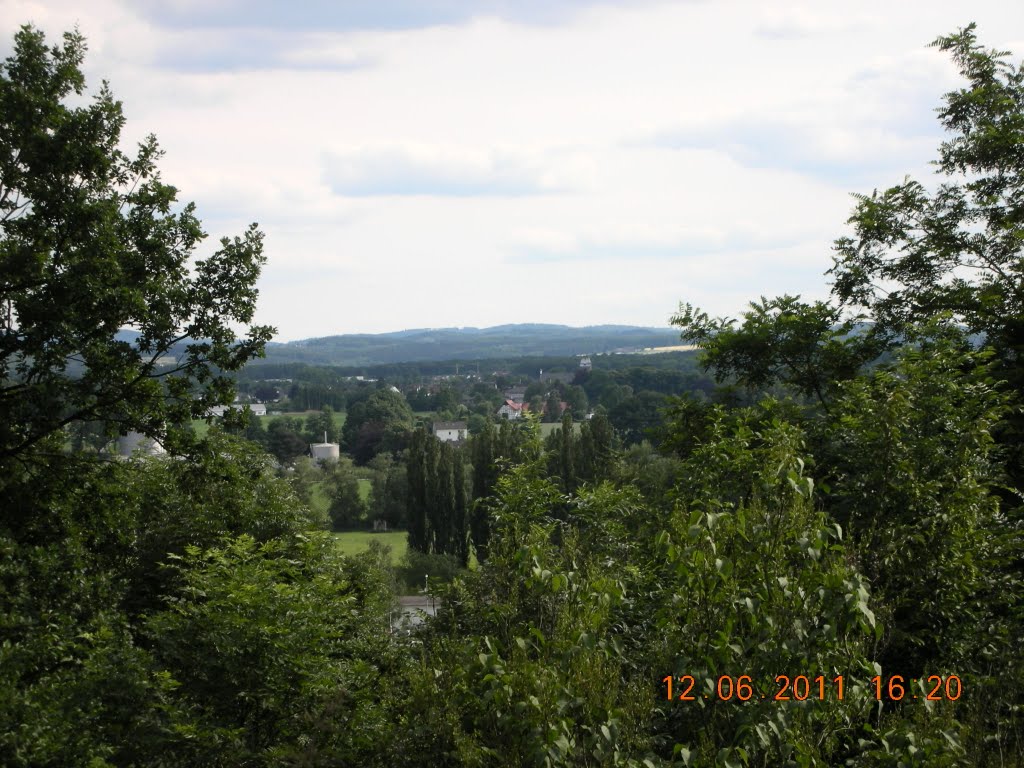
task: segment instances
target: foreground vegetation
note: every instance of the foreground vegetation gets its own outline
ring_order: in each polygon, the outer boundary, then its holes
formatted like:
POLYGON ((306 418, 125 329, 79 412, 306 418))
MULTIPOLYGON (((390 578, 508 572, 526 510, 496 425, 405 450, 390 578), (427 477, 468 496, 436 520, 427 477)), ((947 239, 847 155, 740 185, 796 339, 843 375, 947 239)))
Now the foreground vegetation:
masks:
MULTIPOLYGON (((0 347, 0 763, 12 766, 551 765, 594 766, 1020 766, 1024 752, 1021 547, 1020 329, 1024 323, 1024 71, 977 45, 971 28, 939 41, 967 80, 939 113, 951 136, 939 153, 945 183, 933 195, 912 182, 858 201, 851 237, 838 241, 833 304, 782 297, 754 304, 739 324, 714 319, 686 304, 674 320, 716 376, 743 389, 668 401, 652 443, 624 446, 601 413, 577 430, 569 418, 544 440, 536 423, 485 429, 464 450, 442 445, 414 425, 408 402, 378 389, 350 409, 344 426, 357 463, 378 474, 370 499, 388 509, 395 449, 404 455, 409 549, 401 562, 415 584, 426 567, 441 569, 437 617, 412 634, 391 632, 397 581, 391 555, 378 545, 346 557, 332 533, 361 502, 357 478, 339 463, 327 515, 314 508, 310 462, 293 459, 283 471, 240 421, 199 437, 189 423, 234 396, 231 374, 261 352, 272 330, 252 325, 263 238, 255 226, 190 267, 203 230, 156 173, 157 145, 150 138, 132 158, 118 151, 122 109, 106 89, 82 106, 84 41, 71 33, 54 49, 27 27, 0 72, 0 269, 7 318, 0 347), (109 436, 132 429, 161 439, 175 458, 113 461, 83 438, 85 426, 109 436), (169 349, 186 343, 177 367, 158 365, 169 349), (140 329, 134 345, 113 338, 118 328, 140 329)), ((331 413, 320 411, 298 429, 338 429, 331 413)), ((265 445, 288 449, 283 431, 265 445)))

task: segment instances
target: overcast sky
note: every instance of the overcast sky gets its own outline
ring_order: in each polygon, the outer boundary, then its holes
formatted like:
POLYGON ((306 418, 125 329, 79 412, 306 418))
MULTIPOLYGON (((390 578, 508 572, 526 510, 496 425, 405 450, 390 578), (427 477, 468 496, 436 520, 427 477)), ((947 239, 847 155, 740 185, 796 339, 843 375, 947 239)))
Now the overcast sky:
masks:
POLYGON ((854 192, 867 193, 912 175, 927 181, 942 133, 933 110, 958 80, 949 59, 926 44, 975 20, 981 43, 1024 55, 1024 3, 1013 0, 946 0, 607 2, 580 0, 326 0, 287 3, 264 0, 36 1, 0 0, 0 53, 7 56, 16 26, 30 21, 53 36, 77 24, 88 40, 87 76, 92 87, 105 77, 125 107, 128 143, 154 132, 165 150, 163 178, 196 204, 212 243, 257 221, 266 234, 267 265, 261 279, 259 321, 278 327, 278 340, 418 327, 481 326, 519 322, 664 325, 682 300, 719 314, 736 315, 749 300, 788 292, 819 299, 827 295, 832 239, 844 233, 854 192))

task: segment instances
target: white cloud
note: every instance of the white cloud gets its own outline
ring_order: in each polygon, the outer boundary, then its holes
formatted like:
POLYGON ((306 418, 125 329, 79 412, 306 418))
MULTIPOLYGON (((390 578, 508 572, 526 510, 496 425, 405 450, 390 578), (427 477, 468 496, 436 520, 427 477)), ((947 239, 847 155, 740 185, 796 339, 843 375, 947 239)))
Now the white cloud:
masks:
MULTIPOLYGON (((311 5, 289 22, 278 4, 155 4, 6 0, 0 28, 6 46, 18 23, 32 19, 53 36, 77 23, 90 42, 87 73, 93 86, 106 77, 125 106, 129 143, 155 131, 165 149, 164 178, 196 203, 212 240, 259 220, 267 235, 259 319, 279 327, 282 339, 407 327, 535 322, 664 324, 682 298, 718 314, 737 314, 751 298, 784 292, 824 296, 831 241, 842 232, 854 192, 890 184, 908 173, 926 177, 941 133, 932 110, 956 81, 949 60, 926 43, 969 22, 956 2, 866 0, 855 8, 797 0, 766 5, 753 0, 707 3, 529 3, 393 2, 356 13, 356 4, 311 5)), ((983 43, 1024 53, 1024 41, 1005 36, 1024 27, 1024 5, 980 0, 969 9, 983 43)))
POLYGON ((473 151, 452 147, 411 146, 372 148, 341 152, 328 152, 324 162, 324 177, 334 193, 344 196, 378 196, 405 195, 456 197, 533 195, 560 191, 541 165, 527 161, 513 153, 500 151, 473 151))

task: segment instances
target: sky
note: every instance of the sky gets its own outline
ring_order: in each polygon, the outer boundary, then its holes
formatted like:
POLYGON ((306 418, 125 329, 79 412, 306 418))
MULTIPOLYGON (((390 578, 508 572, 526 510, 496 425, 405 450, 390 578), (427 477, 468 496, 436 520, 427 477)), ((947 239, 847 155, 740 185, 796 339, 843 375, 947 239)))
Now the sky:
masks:
POLYGON ((85 73, 94 90, 105 78, 124 105, 126 149, 153 132, 163 147, 162 178, 195 204, 209 237, 204 249, 258 221, 266 237, 257 321, 277 327, 279 341, 339 334, 529 322, 665 326, 682 301, 717 315, 736 317, 752 299, 786 293, 825 299, 834 239, 846 233, 854 198, 912 177, 935 184, 931 162, 944 135, 934 110, 960 81, 950 59, 927 44, 974 21, 982 44, 1024 56, 1024 2, 922 0, 884 1, 656 0, 316 0, 286 3, 261 0, 0 0, 0 56, 7 57, 16 27, 29 21, 54 38, 77 25, 89 42, 85 73))

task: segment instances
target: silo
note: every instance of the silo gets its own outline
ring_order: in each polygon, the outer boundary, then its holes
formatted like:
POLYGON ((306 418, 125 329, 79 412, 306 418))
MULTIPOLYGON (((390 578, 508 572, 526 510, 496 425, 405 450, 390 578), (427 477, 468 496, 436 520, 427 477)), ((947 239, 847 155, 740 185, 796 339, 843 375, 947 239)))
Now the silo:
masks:
POLYGON ((340 447, 338 443, 326 443, 310 444, 310 452, 313 459, 325 461, 338 461, 340 457, 340 447))
POLYGON ((165 450, 159 442, 138 432, 132 431, 117 438, 117 451, 120 456, 127 457, 138 455, 153 456, 166 454, 165 450))

